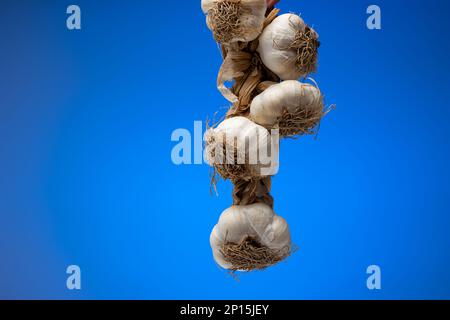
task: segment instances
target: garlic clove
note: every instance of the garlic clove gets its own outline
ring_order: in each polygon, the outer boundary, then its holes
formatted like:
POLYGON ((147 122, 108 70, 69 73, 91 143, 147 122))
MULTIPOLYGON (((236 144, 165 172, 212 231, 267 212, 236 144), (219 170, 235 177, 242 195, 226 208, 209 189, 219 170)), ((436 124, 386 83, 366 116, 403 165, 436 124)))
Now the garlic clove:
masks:
POLYGON ((290 247, 291 243, 290 233, 288 225, 284 218, 278 216, 274 216, 271 225, 270 223, 261 238, 262 242, 268 246, 270 243, 271 248, 281 250, 286 247, 290 247))

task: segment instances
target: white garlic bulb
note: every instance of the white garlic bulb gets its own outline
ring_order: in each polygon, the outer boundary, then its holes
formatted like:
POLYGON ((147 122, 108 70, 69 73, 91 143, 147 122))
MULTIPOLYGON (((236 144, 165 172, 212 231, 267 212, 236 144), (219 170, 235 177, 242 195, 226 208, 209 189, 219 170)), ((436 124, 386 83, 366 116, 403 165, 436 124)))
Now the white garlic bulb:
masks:
POLYGON ((250 107, 250 118, 256 123, 268 128, 279 127, 281 136, 290 136, 298 134, 303 134, 312 133, 311 131, 320 121, 324 113, 324 108, 323 99, 320 90, 315 86, 294 80, 287 80, 277 84, 273 85, 254 98, 250 107))
POLYGON ((289 228, 287 222, 281 217, 275 214, 273 210, 265 204, 258 203, 246 206, 233 206, 222 213, 218 223, 214 228, 210 237, 210 241, 215 261, 223 268, 232 270, 249 271, 256 269, 263 269, 276 263, 287 257, 291 251, 291 240, 289 228))
POLYGON ((259 39, 259 46, 257 50, 265 66, 280 77, 283 80, 295 80, 301 77, 305 77, 316 70, 317 58, 317 50, 320 44, 318 40, 318 34, 311 28, 306 25, 302 18, 294 14, 282 14, 269 24, 264 30, 259 39))
POLYGON ((207 26, 213 33, 214 37, 219 43, 226 44, 240 41, 245 42, 252 41, 258 37, 262 30, 267 8, 266 0, 201 0, 201 6, 203 11, 207 16, 207 26))
POLYGON ((265 128, 244 117, 234 117, 224 121, 215 128, 209 129, 205 134, 205 140, 206 144, 205 153, 205 159, 210 165, 215 167, 218 172, 223 178, 228 179, 240 178, 246 180, 256 177, 270 176, 274 175, 278 172, 279 164, 279 134, 272 134, 265 128))

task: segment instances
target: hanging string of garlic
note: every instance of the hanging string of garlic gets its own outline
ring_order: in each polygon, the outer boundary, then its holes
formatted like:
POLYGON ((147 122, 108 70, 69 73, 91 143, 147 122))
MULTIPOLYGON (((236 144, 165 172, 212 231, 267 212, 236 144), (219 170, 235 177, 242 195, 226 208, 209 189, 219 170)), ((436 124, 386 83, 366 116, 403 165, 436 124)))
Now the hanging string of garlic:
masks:
POLYGON ((299 82, 298 78, 307 76, 311 72, 315 71, 317 62, 318 34, 306 25, 300 17, 292 14, 278 16, 279 10, 274 8, 267 9, 266 0, 202 0, 202 8, 207 16, 207 25, 212 30, 214 37, 221 45, 224 60, 218 75, 217 86, 227 100, 233 103, 226 115, 225 120, 209 129, 205 135, 205 157, 214 170, 212 182, 215 186, 218 176, 233 183, 233 206, 224 211, 211 234, 210 241, 215 261, 222 267, 234 271, 248 271, 265 269, 287 258, 293 252, 288 223, 273 211, 274 201, 270 194, 272 177, 278 172, 279 136, 288 137, 312 133, 324 115, 323 97, 317 86, 299 82), (231 89, 225 86, 225 82, 233 82, 231 89))

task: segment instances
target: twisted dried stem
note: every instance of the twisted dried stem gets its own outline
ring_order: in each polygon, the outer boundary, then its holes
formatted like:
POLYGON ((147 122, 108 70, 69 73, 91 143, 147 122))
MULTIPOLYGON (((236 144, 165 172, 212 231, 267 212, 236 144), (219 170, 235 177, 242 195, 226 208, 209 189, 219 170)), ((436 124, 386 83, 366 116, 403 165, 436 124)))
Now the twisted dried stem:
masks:
POLYGON ((233 205, 248 205, 256 203, 263 203, 267 205, 272 208, 274 207, 274 198, 270 195, 271 185, 271 176, 267 177, 259 178, 254 178, 250 180, 238 179, 233 180, 234 189, 233 190, 233 205))

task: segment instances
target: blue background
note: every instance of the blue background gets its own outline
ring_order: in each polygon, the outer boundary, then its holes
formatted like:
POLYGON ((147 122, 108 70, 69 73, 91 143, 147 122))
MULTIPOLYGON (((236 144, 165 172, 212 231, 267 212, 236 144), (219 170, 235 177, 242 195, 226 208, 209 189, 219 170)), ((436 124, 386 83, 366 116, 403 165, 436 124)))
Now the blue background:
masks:
POLYGON ((221 62, 219 50, 204 22, 199 1, 75 1, 82 9, 82 31, 69 31, 66 27, 66 8, 71 3, 64 1, 8 1, 0 5, 0 298, 118 299, 405 299, 450 298, 450 219, 449 120, 450 82, 448 1, 377 1, 382 10, 382 31, 370 31, 366 27, 368 1, 281 0, 280 9, 299 13, 321 34, 320 69, 315 77, 328 102, 338 107, 323 121, 318 138, 283 141, 281 148, 281 170, 272 183, 277 212, 289 221, 293 239, 300 249, 286 262, 263 272, 241 275, 239 283, 215 265, 209 245, 209 235, 221 212, 231 204, 230 183, 219 184, 220 197, 210 196, 207 165, 176 166, 171 162, 172 132, 179 127, 193 130, 193 120, 204 120, 228 105, 215 88, 215 78, 221 62), (366 268, 374 263, 382 268, 382 291, 369 291, 366 287, 366 268), (66 290, 66 266, 78 264, 82 271, 82 291, 66 290))

